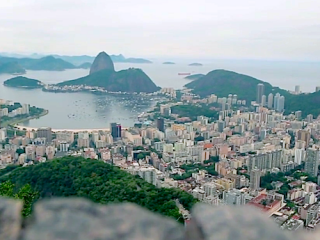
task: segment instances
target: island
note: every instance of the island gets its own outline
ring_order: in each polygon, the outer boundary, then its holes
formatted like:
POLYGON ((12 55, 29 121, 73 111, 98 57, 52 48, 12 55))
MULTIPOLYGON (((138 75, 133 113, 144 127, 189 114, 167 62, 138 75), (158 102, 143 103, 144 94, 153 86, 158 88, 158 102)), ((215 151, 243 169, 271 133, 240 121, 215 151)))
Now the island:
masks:
POLYGON ((206 75, 202 74, 191 74, 193 75, 186 76, 185 79, 192 80, 196 80, 206 75))
POLYGON ((162 62, 164 63, 162 64, 171 65, 176 64, 173 62, 162 62))
POLYGON ((30 104, 22 104, 18 102, 14 102, 7 100, 4 104, 0 105, 1 111, 2 109, 1 123, 1 127, 5 127, 9 125, 13 125, 33 119, 38 118, 47 114, 48 114, 48 110, 42 109, 44 108, 40 108, 33 106, 28 105, 30 104))
POLYGON ((17 75, 21 75, 26 73, 26 71, 21 65, 16 62, 1 62, 1 57, 0 60, 0 74, 8 74, 17 75))
POLYGON ((22 76, 18 76, 4 81, 3 85, 9 87, 21 88, 30 89, 42 88, 44 84, 41 81, 24 77, 22 76))
POLYGON ((90 87, 101 88, 107 91, 114 92, 138 93, 142 92, 147 93, 152 93, 158 91, 159 89, 151 79, 140 69, 134 68, 130 68, 126 70, 115 71, 113 62, 110 56, 104 52, 102 52, 97 55, 90 69, 90 74, 84 77, 59 83, 53 86, 49 86, 46 90, 49 91, 51 90, 56 91, 60 89, 68 89, 69 86, 70 89, 81 86, 88 86, 90 87))
POLYGON ((199 63, 193 63, 189 64, 189 66, 203 66, 203 64, 199 63))

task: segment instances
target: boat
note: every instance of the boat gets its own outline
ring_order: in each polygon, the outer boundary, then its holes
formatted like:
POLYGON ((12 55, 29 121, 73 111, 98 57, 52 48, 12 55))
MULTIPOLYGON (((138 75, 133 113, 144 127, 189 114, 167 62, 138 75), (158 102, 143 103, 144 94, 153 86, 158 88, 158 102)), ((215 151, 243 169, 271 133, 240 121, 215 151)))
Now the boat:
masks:
POLYGON ((187 76, 192 74, 190 73, 178 73, 178 75, 180 75, 187 76))

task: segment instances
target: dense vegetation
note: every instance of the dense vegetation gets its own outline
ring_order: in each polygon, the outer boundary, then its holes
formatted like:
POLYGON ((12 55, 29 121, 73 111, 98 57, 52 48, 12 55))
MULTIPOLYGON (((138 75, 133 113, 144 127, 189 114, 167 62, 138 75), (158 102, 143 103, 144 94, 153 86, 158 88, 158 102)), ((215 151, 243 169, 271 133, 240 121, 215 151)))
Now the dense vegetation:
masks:
POLYGON ((215 170, 215 162, 219 162, 219 158, 216 158, 214 157, 209 160, 205 161, 204 164, 199 164, 201 163, 195 164, 185 164, 179 167, 184 170, 186 172, 181 175, 176 175, 178 174, 172 175, 172 177, 173 179, 178 180, 184 180, 191 177, 192 175, 192 173, 196 173, 200 170, 205 170, 209 173, 208 174, 215 176, 218 176, 218 174, 215 170))
POLYGON ((268 83, 249 76, 226 70, 215 70, 210 72, 206 75, 185 85, 185 87, 191 88, 195 94, 205 97, 211 94, 215 94, 219 97, 226 97, 230 94, 237 94, 238 99, 245 100, 249 103, 254 100, 256 100, 257 84, 262 83, 265 87, 265 95, 267 96, 271 93, 275 94, 279 93, 285 97, 285 113, 288 114, 296 111, 301 110, 304 117, 310 113, 317 117, 320 113, 320 108, 316 106, 320 105, 320 92, 317 92, 309 94, 294 95, 283 89, 275 87, 268 83))
POLYGON ((6 62, 2 63, 0 57, 0 74, 4 73, 11 74, 24 74, 26 73, 25 69, 16 62, 6 62))
POLYGON ((30 215, 32 209, 32 205, 37 198, 38 197, 38 193, 32 190, 30 184, 28 184, 24 186, 19 189, 16 189, 15 185, 10 182, 11 181, 8 181, 0 183, 0 196, 3 196, 18 199, 23 201, 23 203, 22 216, 26 217, 30 215))
POLYGON ((148 93, 157 91, 158 87, 154 83, 141 69, 129 68, 131 69, 123 70, 117 72, 107 69, 96 72, 84 77, 77 79, 63 82, 58 84, 58 86, 73 85, 82 85, 102 87, 109 91, 113 91, 115 92, 119 91, 126 92, 146 92, 148 93))
POLYGON ((244 100, 251 101, 256 99, 256 94, 257 84, 262 83, 265 85, 265 92, 267 95, 272 92, 283 94, 283 90, 279 92, 278 89, 273 88, 271 84, 262 81, 249 76, 230 71, 224 70, 215 70, 210 72, 206 75, 197 80, 191 82, 185 85, 187 87, 193 89, 194 93, 198 94, 203 97, 207 96, 214 93, 219 97, 226 97, 230 94, 237 94, 238 98, 244 100))
POLYGON ((4 85, 7 86, 14 87, 27 88, 31 89, 38 88, 42 88, 42 82, 41 82, 38 80, 28 78, 20 76, 18 76, 4 81, 4 85))
POLYGON ((57 71, 61 71, 67 69, 74 69, 75 67, 74 65, 61 59, 55 58, 52 56, 48 56, 39 59, 29 58, 20 58, 2 57, 0 58, 0 62, 5 63, 10 63, 14 62, 18 64, 22 67, 26 69, 33 70, 38 70, 57 71))
POLYGON ((133 202, 147 208, 152 211, 181 220, 181 216, 175 202, 176 198, 186 209, 190 209, 196 201, 191 195, 178 189, 158 188, 146 182, 138 176, 134 176, 113 166, 104 163, 100 161, 85 159, 78 157, 64 157, 66 158, 57 159, 44 163, 26 167, 21 167, 13 170, 9 173, 0 176, 0 183, 9 180, 14 184, 16 189, 20 189, 27 184, 30 184, 32 190, 39 193, 38 198, 45 198, 59 196, 65 197, 72 196, 76 196, 88 198, 96 202, 104 204, 112 202, 133 202))
POLYGON ((205 116, 211 118, 217 118, 218 116, 218 112, 210 109, 210 107, 206 105, 193 105, 190 104, 186 105, 178 105, 171 107, 171 112, 174 114, 178 114, 180 118, 181 117, 188 117, 192 120, 194 120, 198 117, 196 116, 205 116))

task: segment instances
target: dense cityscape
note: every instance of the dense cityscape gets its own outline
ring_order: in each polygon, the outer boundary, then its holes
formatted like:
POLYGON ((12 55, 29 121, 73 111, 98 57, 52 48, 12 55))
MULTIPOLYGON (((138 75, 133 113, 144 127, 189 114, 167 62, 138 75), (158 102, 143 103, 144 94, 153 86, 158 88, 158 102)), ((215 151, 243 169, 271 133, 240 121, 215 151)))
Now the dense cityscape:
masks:
MULTIPOLYGON (((30 166, 66 156, 82 157, 111 164, 141 178, 159 188, 178 188, 189 193, 198 200, 214 206, 227 205, 252 205, 271 218, 283 229, 294 231, 304 228, 311 230, 317 228, 320 218, 319 213, 320 178, 318 171, 320 156, 320 119, 308 114, 306 118, 302 118, 302 110, 284 116, 285 98, 278 93, 265 95, 263 84, 258 84, 256 101, 247 104, 245 100, 237 99, 237 95, 231 94, 225 97, 218 97, 213 94, 205 98, 201 98, 186 89, 179 91, 169 88, 163 88, 160 93, 166 96, 167 100, 157 104, 154 110, 139 115, 137 123, 133 127, 123 126, 119 123, 112 123, 104 129, 82 131, 78 130, 54 130, 49 127, 33 128, 7 124, 0 129, 0 165, 2 169, 12 165, 30 166), (178 107, 202 107, 209 106, 208 114, 214 111, 216 117, 190 115, 176 114, 173 110, 178 107)), ((1 118, 6 120, 31 113, 28 104, 17 104, 12 101, 1 99, 1 118)), ((186 221, 190 219, 189 211, 180 206, 180 212, 186 221)), ((300 94, 300 88, 296 85, 295 94, 300 94)))

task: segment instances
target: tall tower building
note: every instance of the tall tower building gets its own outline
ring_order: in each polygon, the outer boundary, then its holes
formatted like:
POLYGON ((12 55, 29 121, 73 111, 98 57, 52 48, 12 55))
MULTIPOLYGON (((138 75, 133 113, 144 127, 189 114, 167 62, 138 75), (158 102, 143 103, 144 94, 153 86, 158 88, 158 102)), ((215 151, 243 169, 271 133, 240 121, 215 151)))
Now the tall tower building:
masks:
POLYGON ((260 188, 260 181, 261 173, 259 169, 255 168, 251 170, 250 175, 250 187, 252 190, 256 190, 260 188))
POLYGON ((113 138, 113 139, 117 139, 121 138, 121 124, 117 123, 111 123, 111 134, 113 138))
POLYGON ((305 169, 306 173, 307 173, 314 177, 317 176, 318 172, 318 168, 320 155, 320 150, 315 148, 308 148, 306 152, 305 169))
POLYGON ((261 104, 261 106, 266 106, 266 95, 262 95, 261 104))
POLYGON ((264 94, 264 85, 260 83, 260 84, 257 85, 257 95, 256 102, 259 104, 263 103, 262 102, 262 97, 264 94))
POLYGON ((300 86, 301 85, 296 85, 295 88, 295 94, 300 94, 301 93, 300 86))
POLYGON ((320 86, 316 86, 315 92, 316 90, 316 92, 320 91, 320 86))
POLYGON ((279 112, 283 112, 284 111, 285 97, 284 96, 280 96, 278 100, 277 109, 275 109, 279 112))
POLYGON ((268 96, 268 108, 271 109, 272 109, 273 105, 273 95, 271 92, 268 96))
POLYGON ((164 132, 165 129, 164 124, 164 118, 160 118, 160 116, 157 120, 157 127, 159 131, 164 132))
POLYGON ((278 108, 279 101, 280 95, 281 94, 277 93, 276 94, 274 97, 274 109, 277 110, 278 108))
POLYGON ((52 129, 49 127, 41 127, 43 128, 38 128, 37 131, 37 137, 40 138, 45 138, 47 143, 50 143, 52 140, 52 129))

